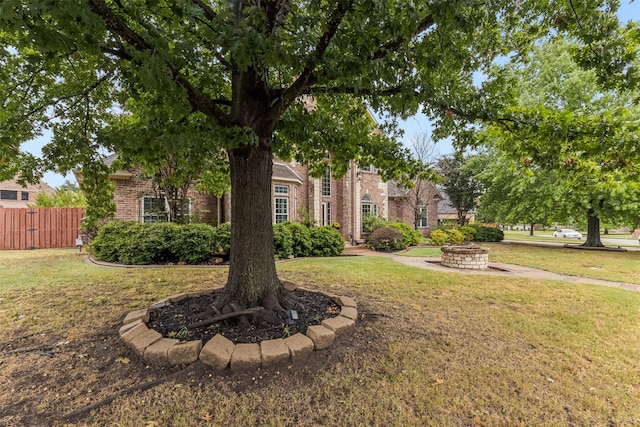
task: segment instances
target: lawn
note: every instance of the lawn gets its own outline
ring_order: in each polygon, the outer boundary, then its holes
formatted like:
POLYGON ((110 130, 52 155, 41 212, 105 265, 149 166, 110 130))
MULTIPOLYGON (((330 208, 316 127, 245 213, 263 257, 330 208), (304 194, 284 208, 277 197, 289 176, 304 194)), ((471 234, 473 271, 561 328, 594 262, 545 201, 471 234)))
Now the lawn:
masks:
MULTIPOLYGON (((504 231, 505 240, 528 241, 544 242, 566 244, 564 243, 578 244, 585 241, 583 240, 557 238, 553 236, 554 229, 549 229, 545 230, 534 230, 534 236, 529 236, 529 231, 504 231)), ((632 233, 612 233, 606 234, 601 233, 601 239, 633 239, 632 233)), ((628 245, 624 244, 621 246, 631 246, 638 247, 637 241, 628 245)), ((585 238, 587 233, 584 229, 582 233, 585 238)), ((604 243, 608 246, 613 246, 615 245, 604 243)))
MULTIPOLYGON (((561 274, 620 282, 640 284, 640 251, 630 251, 626 252, 581 250, 562 247, 541 246, 513 243, 480 243, 481 246, 489 249, 489 261, 527 266, 561 274)), ((402 256, 441 257, 441 250, 435 247, 417 247, 401 253, 402 256)))
POLYGON ((156 387, 122 396, 78 419, 63 420, 62 415, 125 390, 180 370, 148 368, 121 343, 116 332, 125 313, 177 292, 207 288, 225 281, 226 269, 182 268, 116 269, 88 265, 76 250, 42 250, 19 252, 0 252, 0 318, 2 355, 0 359, 0 425, 150 426, 400 426, 635 425, 640 424, 640 365, 640 293, 605 287, 520 279, 460 275, 407 267, 382 257, 346 257, 300 260, 278 264, 281 277, 308 287, 355 297, 361 314, 354 332, 328 350, 316 352, 304 363, 244 374, 211 371, 199 366, 156 387))

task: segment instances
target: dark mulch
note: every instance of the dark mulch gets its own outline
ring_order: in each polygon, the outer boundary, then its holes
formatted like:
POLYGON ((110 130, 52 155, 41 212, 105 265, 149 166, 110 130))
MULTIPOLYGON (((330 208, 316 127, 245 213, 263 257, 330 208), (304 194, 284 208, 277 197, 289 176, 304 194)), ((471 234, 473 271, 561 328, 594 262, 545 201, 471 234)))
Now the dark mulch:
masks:
POLYGON ((220 334, 235 343, 258 343, 264 340, 283 338, 299 333, 306 333, 307 327, 313 325, 318 325, 325 319, 337 316, 340 312, 341 307, 331 299, 318 293, 296 290, 291 295, 299 302, 301 307, 297 311, 298 319, 289 323, 287 319, 281 319, 282 323, 278 325, 262 323, 257 325, 251 324, 242 324, 238 318, 234 318, 221 321, 213 325, 200 327, 188 328, 188 325, 208 319, 216 315, 211 308, 215 303, 220 294, 216 293, 186 299, 151 311, 147 326, 159 332, 165 337, 186 340, 202 340, 204 344, 216 334, 220 334))

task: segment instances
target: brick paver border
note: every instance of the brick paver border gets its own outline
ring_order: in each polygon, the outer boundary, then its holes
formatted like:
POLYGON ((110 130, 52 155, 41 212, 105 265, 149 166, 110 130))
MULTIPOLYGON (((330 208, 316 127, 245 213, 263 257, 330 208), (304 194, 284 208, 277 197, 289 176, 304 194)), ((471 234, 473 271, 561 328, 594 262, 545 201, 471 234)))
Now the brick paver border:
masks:
POLYGON ((286 286, 289 291, 298 290, 322 294, 341 306, 340 314, 336 317, 325 319, 322 324, 308 327, 306 335, 299 333, 283 339, 266 340, 258 344, 235 344, 220 334, 216 335, 203 346, 202 341, 181 341, 162 337, 160 333, 147 327, 150 311, 192 296, 199 296, 219 292, 222 288, 210 289, 199 292, 176 294, 152 304, 148 309, 134 310, 125 316, 119 334, 125 345, 151 366, 187 365, 200 360, 212 368, 218 370, 246 371, 297 361, 309 356, 313 351, 329 348, 334 342, 337 336, 341 336, 353 330, 358 316, 356 301, 352 298, 299 287, 287 281, 286 286))

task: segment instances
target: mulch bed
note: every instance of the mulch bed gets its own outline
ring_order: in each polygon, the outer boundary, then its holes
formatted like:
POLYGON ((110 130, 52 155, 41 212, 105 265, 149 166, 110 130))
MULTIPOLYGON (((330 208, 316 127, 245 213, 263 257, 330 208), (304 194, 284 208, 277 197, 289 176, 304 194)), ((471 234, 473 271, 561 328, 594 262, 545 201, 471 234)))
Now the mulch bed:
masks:
POLYGON ((236 318, 221 321, 213 325, 191 328, 187 326, 216 316, 212 308, 220 294, 216 293, 195 297, 191 297, 169 305, 151 310, 150 318, 146 325, 160 333, 164 337, 185 340, 202 340, 203 344, 216 335, 220 334, 235 343, 258 343, 264 340, 283 338, 299 333, 306 333, 307 327, 313 325, 318 325, 325 319, 338 316, 342 308, 331 299, 323 295, 313 292, 296 290, 291 294, 300 304, 302 308, 296 310, 298 319, 291 322, 286 319, 281 319, 283 323, 276 325, 263 323, 258 325, 248 324, 243 324, 236 318))

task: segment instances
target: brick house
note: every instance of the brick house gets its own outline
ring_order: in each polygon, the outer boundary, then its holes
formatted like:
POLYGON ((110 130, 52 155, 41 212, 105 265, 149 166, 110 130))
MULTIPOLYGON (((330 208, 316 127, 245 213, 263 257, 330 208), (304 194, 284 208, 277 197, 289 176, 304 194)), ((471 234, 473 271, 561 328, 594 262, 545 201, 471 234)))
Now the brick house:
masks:
MULTIPOLYGON (((410 202, 412 195, 411 191, 401 189, 394 183, 383 182, 374 166, 357 166, 353 160, 346 175, 338 179, 332 178, 330 166, 322 177, 316 178, 311 176, 307 167, 294 161, 288 163, 274 158, 272 184, 273 210, 272 215, 274 224, 289 220, 301 220, 306 214, 319 225, 340 224, 341 235, 348 241, 360 241, 364 239, 362 220, 365 215, 372 214, 393 220, 399 220, 413 226, 415 220, 414 207, 410 202)), ((163 200, 154 190, 151 180, 143 178, 140 168, 131 168, 124 171, 111 172, 110 178, 115 186, 114 200, 116 207, 115 219, 146 222, 165 221, 169 218, 163 206, 163 200)), ((188 209, 190 215, 199 221, 217 225, 230 220, 230 202, 228 194, 218 197, 192 189, 187 196, 190 202, 188 209)), ((422 215, 417 223, 419 228, 426 236, 437 224, 437 203, 440 198, 438 190, 430 183, 426 182, 423 186, 425 193, 420 195, 419 209, 422 215)), ((113 155, 105 158, 105 164, 111 166, 117 157, 113 155)))
POLYGON ((22 186, 14 180, 8 180, 6 181, 0 181, 0 208, 27 208, 29 204, 35 203, 38 193, 43 192, 49 195, 55 194, 55 189, 42 181, 37 184, 27 184, 26 186, 22 186))

